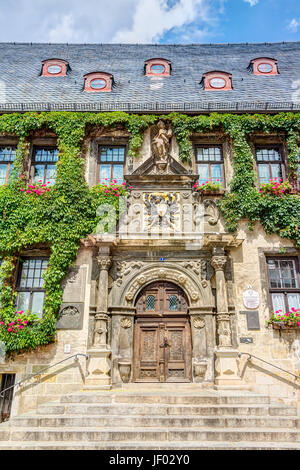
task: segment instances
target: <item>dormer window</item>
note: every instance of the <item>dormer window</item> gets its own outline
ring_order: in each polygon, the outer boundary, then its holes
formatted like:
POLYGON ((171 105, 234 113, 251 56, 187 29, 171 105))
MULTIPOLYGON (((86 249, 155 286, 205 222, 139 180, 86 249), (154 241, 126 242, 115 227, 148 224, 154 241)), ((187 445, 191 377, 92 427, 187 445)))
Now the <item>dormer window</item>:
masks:
POLYGON ((231 79, 232 75, 226 72, 217 71, 214 71, 210 72, 204 73, 202 78, 201 83, 203 86, 204 90, 209 91, 217 91, 232 90, 232 86, 231 79))
POLYGON ((145 62, 145 75, 148 76, 170 76, 171 68, 171 62, 165 59, 159 58, 152 58, 154 59, 150 59, 145 62))
POLYGON ((249 67, 250 71, 252 71, 254 75, 277 75, 278 73, 277 62, 275 59, 267 58, 257 58, 252 60, 251 61, 249 67))
POLYGON ((44 76, 53 76, 51 77, 60 76, 67 76, 67 71, 71 69, 70 68, 68 62, 64 60, 60 59, 49 59, 42 61, 42 70, 41 75, 44 76))
POLYGON ((84 83, 84 91, 91 92, 110 92, 112 88, 113 80, 113 75, 110 74, 105 72, 95 72, 84 75, 85 82, 84 83))

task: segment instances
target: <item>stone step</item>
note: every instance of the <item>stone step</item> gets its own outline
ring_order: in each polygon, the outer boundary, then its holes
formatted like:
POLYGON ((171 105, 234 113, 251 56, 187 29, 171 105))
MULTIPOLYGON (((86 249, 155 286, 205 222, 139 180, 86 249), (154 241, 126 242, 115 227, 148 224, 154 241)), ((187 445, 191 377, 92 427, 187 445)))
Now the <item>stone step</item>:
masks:
POLYGON ((276 430, 269 428, 260 429, 254 428, 241 429, 237 428, 188 428, 182 429, 182 427, 169 429, 155 428, 130 428, 126 427, 102 428, 88 428, 88 430, 83 430, 82 428, 68 427, 58 430, 57 428, 50 427, 44 430, 38 427, 26 428, 15 428, 8 426, 4 426, 0 428, 0 441, 78 441, 82 442, 91 441, 139 442, 152 441, 165 442, 174 441, 259 441, 276 443, 277 442, 284 442, 299 443, 300 447, 300 430, 292 430, 288 428, 283 428, 276 430))
POLYGON ((239 428, 245 427, 249 428, 253 427, 284 428, 295 428, 300 429, 300 416, 282 417, 278 417, 266 416, 262 417, 238 416, 215 417, 201 416, 178 415, 173 417, 165 416, 133 416, 93 415, 91 416, 57 415, 51 416, 41 416, 19 417, 11 419, 9 423, 13 428, 26 427, 58 427, 63 430, 66 427, 117 427, 158 427, 168 428, 177 427, 208 427, 223 428, 234 427, 239 428))
POLYGON ((236 404, 218 405, 214 404, 209 406, 205 405, 176 405, 158 404, 154 407, 150 404, 106 404, 85 404, 75 403, 62 405, 57 403, 48 403, 50 404, 40 405, 36 411, 37 415, 52 415, 69 414, 93 416, 98 415, 115 415, 119 416, 126 415, 139 415, 143 416, 164 415, 203 415, 212 416, 235 415, 248 415, 263 416, 267 415, 274 416, 293 416, 297 414, 296 407, 289 407, 282 405, 258 405, 236 404))
POLYGON ((268 396, 255 394, 227 395, 197 395, 193 394, 187 395, 179 394, 175 395, 167 394, 133 394, 115 393, 97 394, 83 393, 81 394, 72 394, 62 396, 60 402, 63 403, 127 403, 131 404, 135 403, 150 404, 157 404, 161 403, 168 404, 245 404, 269 404, 270 400, 268 396))
POLYGON ((181 450, 183 455, 185 450, 300 450, 300 443, 286 442, 259 442, 237 441, 218 441, 214 442, 210 441, 193 442, 187 441, 176 442, 169 441, 163 443, 159 441, 143 442, 129 442, 131 443, 108 441, 103 442, 95 441, 84 442, 72 441, 64 442, 50 441, 46 442, 26 441, 15 441, 12 443, 0 442, 0 450, 77 450, 117 450, 115 451, 125 450, 181 450))

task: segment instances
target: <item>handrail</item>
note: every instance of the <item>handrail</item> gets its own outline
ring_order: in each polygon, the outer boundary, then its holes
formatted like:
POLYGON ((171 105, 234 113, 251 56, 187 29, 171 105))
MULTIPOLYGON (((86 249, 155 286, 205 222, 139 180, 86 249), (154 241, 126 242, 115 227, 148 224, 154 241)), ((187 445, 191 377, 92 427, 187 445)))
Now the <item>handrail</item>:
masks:
POLYGON ((238 357, 241 357, 243 355, 248 355, 250 360, 251 360, 252 357, 257 359, 271 366, 280 370, 293 376, 294 376, 295 380, 300 379, 300 376, 297 375, 280 367, 266 361, 265 360, 258 357, 252 354, 244 352, 239 352, 238 355, 238 357))
POLYGON ((19 381, 13 385, 9 387, 8 387, 0 392, 0 398, 4 398, 4 396, 5 392, 11 389, 21 385, 24 382, 36 376, 40 375, 47 370, 72 358, 75 357, 75 361, 79 360, 78 359, 78 356, 84 356, 88 361, 89 356, 85 354, 81 353, 77 353, 62 360, 54 364, 52 364, 34 374, 32 374, 19 381))

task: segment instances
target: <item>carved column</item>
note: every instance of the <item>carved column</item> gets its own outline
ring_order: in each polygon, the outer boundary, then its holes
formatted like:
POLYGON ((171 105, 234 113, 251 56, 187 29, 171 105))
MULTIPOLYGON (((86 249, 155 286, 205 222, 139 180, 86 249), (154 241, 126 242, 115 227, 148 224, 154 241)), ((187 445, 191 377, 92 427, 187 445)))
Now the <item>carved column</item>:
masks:
POLYGON ((230 321, 230 317, 228 313, 228 305, 227 292, 226 281, 224 272, 225 264, 226 266, 227 257, 218 255, 212 257, 211 262, 212 265, 215 270, 216 280, 217 311, 217 323, 218 345, 220 347, 232 347, 231 332, 230 321))
POLYGON ((211 261, 212 266, 215 270, 216 282, 217 326, 218 345, 215 351, 215 367, 216 373, 215 384, 215 388, 227 389, 238 388, 243 388, 243 384, 239 375, 237 359, 238 357, 238 351, 234 350, 232 346, 232 334, 230 322, 230 316, 228 310, 228 304, 226 280, 224 271, 227 259, 224 251, 224 247, 218 246, 213 248, 213 255, 211 261))
POLYGON ((100 269, 98 281, 98 287, 96 305, 96 312, 94 315, 94 321, 93 342, 92 346, 88 351, 89 356, 88 375, 85 385, 85 389, 106 389, 111 387, 111 379, 110 374, 111 366, 110 362, 111 350, 107 344, 108 304, 108 271, 111 264, 111 260, 108 247, 99 248, 99 255, 97 258, 98 264, 100 269))

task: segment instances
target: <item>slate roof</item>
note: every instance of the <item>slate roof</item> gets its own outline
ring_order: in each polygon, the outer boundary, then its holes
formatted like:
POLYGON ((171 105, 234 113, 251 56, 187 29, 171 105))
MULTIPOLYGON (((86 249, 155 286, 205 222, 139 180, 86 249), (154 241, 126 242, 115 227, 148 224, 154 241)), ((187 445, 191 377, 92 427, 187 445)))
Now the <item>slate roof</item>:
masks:
POLYGON ((288 43, 232 44, 150 45, 115 44, 42 44, 0 43, 0 111, 27 110, 50 110, 55 109, 76 110, 118 110, 144 112, 192 111, 279 110, 300 109, 300 42, 288 43), (83 91, 84 74, 95 71, 104 71, 114 75, 115 85, 111 93, 88 93, 83 91), (232 74, 233 91, 206 91, 201 88, 200 83, 203 73, 214 70, 226 71, 232 74), (40 77, 42 60, 60 57, 69 62, 72 71, 65 77, 40 77), (276 76, 257 76, 250 73, 247 68, 251 60, 258 57, 269 57, 277 60, 280 74, 276 76), (144 72, 144 61, 154 57, 161 57, 171 61, 172 68, 171 77, 145 77, 144 72))

